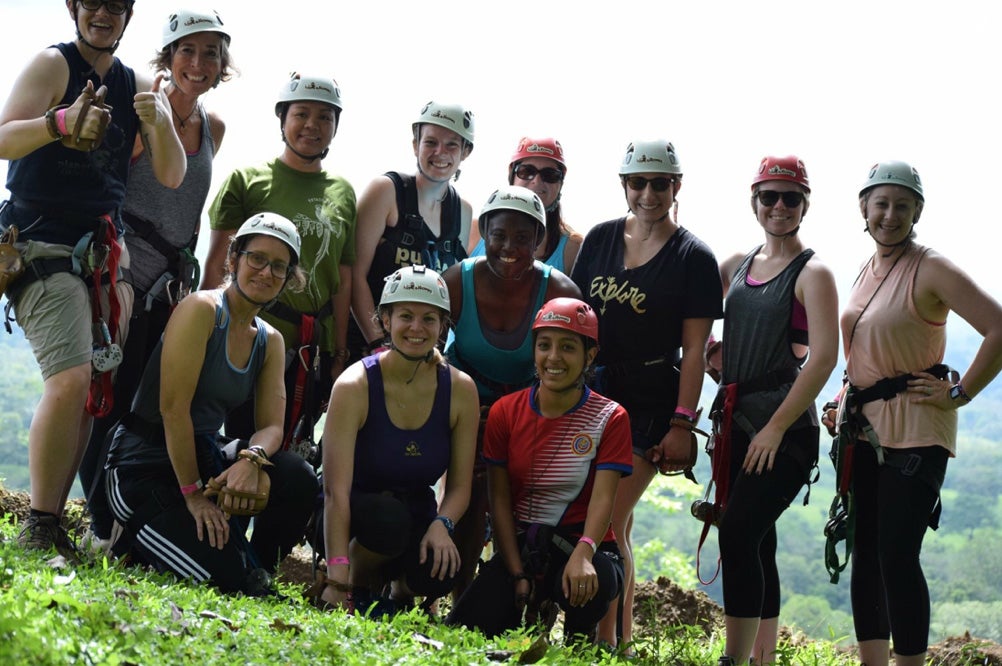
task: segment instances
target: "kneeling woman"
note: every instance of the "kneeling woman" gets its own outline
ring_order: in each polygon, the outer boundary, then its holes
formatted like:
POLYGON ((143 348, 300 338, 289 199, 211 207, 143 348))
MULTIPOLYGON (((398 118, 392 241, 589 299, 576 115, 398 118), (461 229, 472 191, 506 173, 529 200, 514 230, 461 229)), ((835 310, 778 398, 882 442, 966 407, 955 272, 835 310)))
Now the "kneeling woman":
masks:
MULTIPOLYGON (((500 398, 489 412, 484 439, 484 457, 489 467, 489 495, 497 554, 484 566, 446 622, 476 628, 491 636, 519 626, 526 603, 536 607, 548 599, 565 610, 565 636, 592 635, 600 619, 620 594, 622 574, 619 551, 610 523, 617 485, 622 476, 632 474, 632 450, 629 420, 622 406, 588 389, 584 383, 585 373, 597 354, 598 320, 590 306, 574 298, 556 298, 542 305, 533 324, 534 365, 539 379, 536 386, 500 398)), ((614 644, 615 635, 597 637, 614 644)))
POLYGON ((471 490, 479 410, 476 386, 468 375, 446 364, 436 346, 446 326, 450 307, 447 286, 437 273, 420 265, 401 268, 387 278, 376 314, 391 347, 350 366, 334 383, 330 404, 336 406, 326 420, 323 438, 324 536, 328 581, 320 597, 325 603, 365 611, 390 584, 401 599, 420 596, 433 600, 451 591, 461 561, 452 537, 454 523, 466 512, 471 490), (437 504, 432 486, 447 471, 447 482, 441 505, 437 504))
POLYGON ((280 451, 285 403, 283 376, 285 352, 281 335, 256 315, 288 286, 300 287, 304 279, 298 265, 301 238, 292 222, 274 213, 259 213, 242 224, 232 241, 228 255, 232 272, 225 288, 194 292, 178 305, 144 372, 132 409, 117 429, 109 452, 107 490, 112 513, 132 538, 133 553, 140 561, 193 580, 211 582, 225 592, 267 593, 269 577, 259 570, 272 570, 282 556, 288 553, 302 535, 318 486, 313 470, 295 454, 280 451), (228 412, 253 396, 257 399, 256 430, 238 456, 219 447, 217 436, 228 412), (251 548, 242 535, 247 524, 229 515, 251 512, 251 500, 226 495, 218 505, 202 489, 211 479, 233 492, 251 495, 262 493, 258 471, 265 468, 272 486, 267 508, 257 516, 251 548))

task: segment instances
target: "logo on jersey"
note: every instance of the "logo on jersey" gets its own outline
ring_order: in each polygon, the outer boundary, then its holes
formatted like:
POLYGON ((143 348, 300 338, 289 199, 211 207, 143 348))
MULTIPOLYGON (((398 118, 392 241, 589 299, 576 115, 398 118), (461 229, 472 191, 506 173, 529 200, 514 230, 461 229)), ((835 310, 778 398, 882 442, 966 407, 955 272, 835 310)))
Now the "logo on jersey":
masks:
POLYGON ((586 433, 580 433, 572 440, 572 449, 575 454, 580 455, 586 455, 590 453, 594 446, 594 442, 591 436, 586 433))
POLYGON ((417 442, 411 440, 406 446, 404 452, 405 457, 418 457, 422 456, 420 447, 417 442))

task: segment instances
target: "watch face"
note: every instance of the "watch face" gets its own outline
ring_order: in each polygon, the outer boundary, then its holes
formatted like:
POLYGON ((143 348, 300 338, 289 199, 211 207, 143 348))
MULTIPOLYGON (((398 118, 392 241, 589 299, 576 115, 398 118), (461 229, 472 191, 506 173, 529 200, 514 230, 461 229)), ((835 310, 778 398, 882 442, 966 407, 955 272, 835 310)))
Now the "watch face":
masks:
POLYGON ((957 384, 952 386, 949 393, 950 398, 955 401, 960 401, 966 404, 966 403, 970 402, 970 398, 966 394, 962 386, 957 384))

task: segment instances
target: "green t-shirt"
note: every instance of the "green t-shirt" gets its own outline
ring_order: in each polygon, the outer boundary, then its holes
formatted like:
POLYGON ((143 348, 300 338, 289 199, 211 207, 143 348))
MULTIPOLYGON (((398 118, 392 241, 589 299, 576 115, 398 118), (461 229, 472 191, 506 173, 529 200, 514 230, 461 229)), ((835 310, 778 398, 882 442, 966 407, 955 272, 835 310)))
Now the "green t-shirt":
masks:
MULTIPOLYGON (((225 180, 208 211, 212 230, 236 230, 248 218, 260 212, 270 212, 282 215, 294 222, 302 238, 301 266, 308 278, 303 292, 284 291, 278 300, 300 312, 317 312, 337 291, 340 285, 339 265, 353 265, 355 258, 355 236, 357 217, 355 192, 348 181, 323 171, 313 173, 294 170, 276 158, 268 164, 234 170, 225 180)), ((281 332, 288 348, 299 346, 298 327, 265 312, 261 316, 281 332)), ((321 322, 320 350, 329 352, 334 350, 334 320, 332 316, 321 322)))

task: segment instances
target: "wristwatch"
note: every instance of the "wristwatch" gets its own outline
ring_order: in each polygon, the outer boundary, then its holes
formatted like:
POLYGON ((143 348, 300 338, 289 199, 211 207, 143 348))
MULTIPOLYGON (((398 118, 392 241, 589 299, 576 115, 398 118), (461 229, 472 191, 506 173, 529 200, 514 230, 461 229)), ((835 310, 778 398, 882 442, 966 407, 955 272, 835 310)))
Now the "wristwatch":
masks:
POLYGON ((949 391, 949 396, 952 401, 967 405, 972 399, 968 396, 961 383, 958 382, 952 385, 949 391))
POLYGON ((453 536, 455 527, 453 520, 446 516, 442 515, 437 515, 435 520, 441 521, 446 528, 448 533, 450 537, 453 536))

